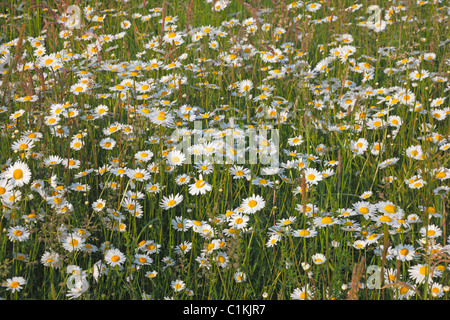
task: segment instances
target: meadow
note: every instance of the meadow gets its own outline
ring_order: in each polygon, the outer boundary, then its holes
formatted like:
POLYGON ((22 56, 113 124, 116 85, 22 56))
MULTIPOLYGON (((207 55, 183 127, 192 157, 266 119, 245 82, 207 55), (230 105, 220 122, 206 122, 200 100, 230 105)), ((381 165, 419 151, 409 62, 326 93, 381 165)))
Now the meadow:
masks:
POLYGON ((0 5, 0 298, 6 300, 362 300, 448 300, 450 251, 448 230, 449 160, 449 93, 450 59, 449 2, 441 0, 316 1, 252 0, 122 0, 118 1, 4 0, 0 5))

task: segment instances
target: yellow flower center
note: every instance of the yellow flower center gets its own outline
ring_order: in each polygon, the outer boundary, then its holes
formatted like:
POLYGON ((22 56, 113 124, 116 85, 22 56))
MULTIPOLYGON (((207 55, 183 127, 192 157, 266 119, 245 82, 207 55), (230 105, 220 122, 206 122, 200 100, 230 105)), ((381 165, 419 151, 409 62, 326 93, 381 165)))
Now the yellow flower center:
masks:
POLYGON ((248 202, 248 206, 252 208, 256 206, 257 205, 257 201, 253 200, 251 200, 248 202))
POLYGON ((17 180, 20 180, 23 176, 23 171, 20 169, 15 169, 13 173, 13 178, 17 180))

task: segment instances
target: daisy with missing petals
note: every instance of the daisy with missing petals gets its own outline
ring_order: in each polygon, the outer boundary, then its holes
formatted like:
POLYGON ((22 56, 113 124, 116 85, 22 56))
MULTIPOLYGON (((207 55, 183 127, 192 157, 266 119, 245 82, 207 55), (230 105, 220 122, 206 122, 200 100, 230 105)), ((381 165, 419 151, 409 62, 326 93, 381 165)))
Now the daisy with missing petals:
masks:
POLYGON ((266 247, 273 247, 280 241, 281 237, 281 235, 279 234, 275 234, 271 235, 269 239, 266 243, 266 247))
POLYGON ((7 290, 12 292, 12 293, 20 291, 20 290, 24 288, 22 286, 26 284, 27 282, 25 278, 21 277, 12 277, 11 279, 7 279, 4 285, 2 286, 6 287, 7 290))
POLYGON ((301 288, 296 288, 292 294, 291 295, 291 299, 294 300, 307 300, 311 299, 312 295, 311 291, 305 287, 301 288))
POLYGON ((174 207, 183 201, 184 196, 179 194, 175 195, 173 195, 173 194, 168 197, 163 197, 159 204, 164 210, 168 210, 174 207))
POLYGON ((266 203, 263 197, 253 194, 251 197, 244 199, 240 207, 243 208, 243 212, 246 214, 253 214, 262 209, 263 209, 266 203))
POLYGON ((211 191, 212 187, 210 184, 203 180, 203 175, 200 175, 198 180, 197 178, 196 181, 196 182, 190 185, 189 188, 189 193, 192 195, 204 194, 207 192, 211 191))
POLYGON ((57 269, 60 267, 61 267, 61 260, 59 254, 55 252, 51 252, 47 251, 42 255, 40 262, 45 266, 57 269))
POLYGON ((10 179, 11 184, 15 187, 20 187, 24 185, 29 183, 31 178, 31 172, 26 163, 21 161, 16 161, 13 165, 8 168, 2 176, 3 178, 10 179))
POLYGON ((120 250, 116 249, 111 249, 107 251, 105 255, 105 260, 107 263, 109 265, 113 267, 118 266, 120 266, 125 262, 126 258, 125 256, 120 250))
POLYGON ((156 277, 158 273, 159 272, 153 271, 149 271, 145 274, 145 278, 146 277, 150 279, 152 279, 156 277))
POLYGON ((240 283, 246 281, 247 276, 246 275, 246 274, 242 272, 238 269, 236 273, 234 275, 234 279, 236 283, 240 283))
POLYGON ((315 254, 311 257, 314 264, 315 263, 317 265, 323 264, 326 260, 326 259, 325 255, 321 254, 322 253, 319 253, 315 254))

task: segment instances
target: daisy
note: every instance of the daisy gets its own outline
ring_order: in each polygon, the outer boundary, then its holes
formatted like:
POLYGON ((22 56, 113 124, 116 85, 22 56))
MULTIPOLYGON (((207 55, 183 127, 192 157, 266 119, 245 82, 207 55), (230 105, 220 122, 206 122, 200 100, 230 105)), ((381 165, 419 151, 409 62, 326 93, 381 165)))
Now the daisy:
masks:
POLYGON ((313 228, 308 228, 304 229, 301 229, 295 230, 291 232, 292 236, 296 237, 305 238, 310 238, 315 237, 317 233, 315 229, 313 228))
POLYGON ((351 145, 351 149, 353 153, 360 155, 364 153, 367 150, 368 146, 368 142, 366 139, 362 138, 361 138, 356 141, 352 141, 351 145))
POLYGON ((304 176, 307 184, 310 185, 316 185, 317 183, 323 179, 323 177, 319 171, 313 168, 308 168, 304 170, 304 176))
POLYGON ((181 280, 174 280, 176 281, 172 281, 170 285, 172 289, 176 292, 178 292, 182 291, 185 287, 185 283, 181 280))
POLYGON ((401 285, 396 288, 396 292, 398 293, 398 299, 400 300, 407 299, 407 300, 414 295, 415 295, 416 292, 414 287, 413 287, 411 283, 407 282, 405 284, 401 285))
POLYGON ((360 201, 353 204, 353 208, 357 214, 360 214, 367 218, 371 217, 375 212, 376 209, 375 209, 374 205, 373 205, 366 201, 360 201))
POLYGON ((22 242, 28 240, 30 233, 25 227, 20 226, 16 226, 14 227, 10 227, 8 230, 7 234, 11 242, 12 241, 16 241, 22 242))
POLYGON ((313 221, 315 226, 320 227, 325 227, 330 226, 336 224, 340 224, 341 222, 340 220, 331 216, 324 216, 322 217, 318 216, 320 217, 315 217, 313 221))
POLYGON ((399 158, 389 158, 391 159, 386 159, 386 160, 378 164, 378 167, 382 169, 383 168, 387 168, 385 167, 391 166, 395 164, 399 161, 399 158))
POLYGON ((167 158, 168 161, 171 166, 179 166, 183 164, 185 162, 186 158, 186 157, 183 152, 182 152, 178 150, 173 150, 168 153, 167 158))
POLYGON ((424 160, 425 158, 421 145, 414 145, 416 146, 411 146, 407 148, 405 152, 407 157, 417 160, 424 160))
POLYGON ((78 251, 81 250, 84 245, 85 239, 85 238, 77 234, 69 234, 63 241, 62 245, 64 249, 70 252, 74 251, 78 251))
POLYGON ((92 208, 95 210, 93 211, 99 212, 104 209, 105 205, 106 205, 106 201, 102 199, 100 199, 96 200, 93 204, 92 202, 92 208))
POLYGON ((197 172, 208 175, 208 174, 212 173, 214 168, 213 167, 212 163, 208 161, 204 161, 203 163, 198 163, 194 166, 197 170, 197 172))
POLYGON ((34 146, 34 142, 31 140, 27 138, 22 138, 12 144, 11 147, 13 151, 19 151, 23 152, 31 150, 34 146))
POLYGON ((238 269, 235 273, 234 275, 234 279, 236 283, 238 283, 245 282, 247 277, 245 273, 244 273, 238 269))
POLYGON ((288 144, 291 146, 297 146, 301 144, 302 142, 303 144, 303 140, 302 136, 295 136, 297 137, 289 138, 288 140, 288 144))
POLYGON ((233 214, 229 219, 229 226, 233 228, 239 229, 243 229, 247 227, 247 224, 249 220, 249 218, 247 215, 239 213, 235 213, 237 214, 233 214))
POLYGON ((372 197, 373 192, 371 191, 366 191, 358 197, 363 200, 365 199, 368 199, 371 195, 372 197))
POLYGON ((192 242, 185 241, 179 245, 175 247, 175 253, 180 255, 181 254, 185 254, 189 252, 192 248, 192 242))
POLYGON ((260 177, 257 177, 252 180, 252 184, 255 185, 260 186, 269 187, 269 188, 274 186, 274 182, 271 181, 260 177))
POLYGON ((25 278, 21 277, 13 277, 11 278, 6 280, 5 284, 2 286, 6 287, 7 290, 13 292, 11 293, 18 292, 23 289, 23 287, 27 282, 25 278))
POLYGON ((57 269, 61 266, 61 262, 59 253, 46 251, 42 256, 40 260, 43 265, 57 269))
POLYGON ((294 289, 294 290, 290 297, 291 297, 292 300, 308 300, 312 298, 312 292, 308 289, 305 287, 301 288, 298 288, 294 289))
POLYGON ((230 173, 233 177, 233 179, 240 179, 249 177, 251 173, 250 169, 246 168, 245 168, 242 166, 238 166, 234 165, 231 169, 230 167, 230 173))
POLYGON ((424 237, 431 238, 436 238, 442 235, 442 231, 438 226, 434 225, 427 225, 429 226, 424 226, 419 230, 420 234, 424 237))
POLYGON ((173 228, 177 231, 179 231, 184 232, 188 230, 187 221, 187 219, 184 219, 180 216, 176 216, 171 222, 173 228))
POLYGON ((148 271, 147 273, 146 271, 145 277, 146 277, 150 279, 152 279, 156 277, 158 273, 159 272, 153 271, 148 271))
POLYGON ((134 263, 137 265, 150 265, 153 261, 154 260, 147 255, 145 254, 136 254, 134 257, 134 263))
POLYGON ((114 139, 110 138, 105 138, 101 140, 100 143, 99 142, 101 148, 107 150, 111 150, 115 147, 116 143, 116 141, 114 139))
POLYGON ((26 163, 22 161, 17 161, 7 169, 2 175, 3 178, 9 179, 13 187, 20 187, 24 185, 29 183, 31 178, 31 172, 26 163))
POLYGON ((212 187, 210 184, 203 180, 203 175, 200 175, 198 180, 197 178, 196 181, 196 182, 190 185, 189 188, 189 193, 192 195, 204 194, 207 192, 211 191, 212 187))
POLYGON ((352 244, 354 245, 352 245, 355 249, 360 250, 365 248, 367 244, 367 242, 362 240, 357 240, 352 244))
POLYGON ((220 268, 224 268, 228 265, 229 259, 228 255, 224 252, 220 251, 218 251, 216 256, 215 259, 216 263, 217 261, 218 266, 222 267, 220 268))
POLYGON ((180 194, 174 195, 173 194, 168 197, 163 197, 159 204, 164 210, 168 210, 174 207, 183 201, 184 196, 180 194))
POLYGON ((125 262, 126 258, 125 256, 120 250, 116 249, 110 249, 106 251, 104 258, 107 264, 113 267, 118 266, 120 266, 125 262))
POLYGON ((415 249, 412 245, 406 244, 408 245, 402 245, 400 244, 394 248, 397 254, 397 259, 403 262, 406 261, 410 261, 414 259, 415 257, 415 249))
POLYGON ((262 209, 263 209, 266 203, 263 197, 253 194, 252 196, 243 200, 241 206, 243 208, 243 212, 247 214, 253 214, 262 209))
POLYGON ((410 275, 410 277, 417 283, 415 284, 419 284, 428 279, 429 284, 432 280, 433 275, 432 272, 431 267, 425 264, 417 264, 419 265, 412 266, 408 271, 410 275))
POLYGON ((136 168, 138 169, 134 169, 128 170, 127 175, 128 177, 134 181, 144 181, 150 179, 150 172, 145 169, 136 168))
POLYGON ((266 247, 273 247, 280 241, 281 237, 281 235, 279 234, 273 234, 273 236, 272 234, 266 243, 266 247))
POLYGON ((317 254, 314 254, 311 258, 314 264, 315 263, 317 265, 323 264, 326 260, 326 259, 325 255, 324 255, 320 253, 315 253, 317 254))

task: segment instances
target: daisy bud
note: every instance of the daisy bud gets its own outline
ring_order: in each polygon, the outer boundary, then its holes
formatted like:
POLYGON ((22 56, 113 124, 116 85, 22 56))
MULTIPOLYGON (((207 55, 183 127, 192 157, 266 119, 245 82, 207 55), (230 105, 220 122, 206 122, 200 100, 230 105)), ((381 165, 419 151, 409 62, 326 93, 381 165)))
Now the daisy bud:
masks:
POLYGON ((89 205, 89 201, 85 201, 84 203, 85 205, 89 205))
POLYGON ((262 295, 262 296, 265 300, 268 296, 268 293, 266 292, 265 291, 262 295))
POLYGON ((16 129, 14 132, 16 134, 20 133, 18 132, 20 131, 16 129))
POLYGON ((344 283, 341 287, 342 290, 347 290, 348 288, 349 287, 345 284, 344 283))
POLYGON ((443 290, 444 292, 448 292, 450 289, 450 287, 448 286, 443 286, 443 290))

